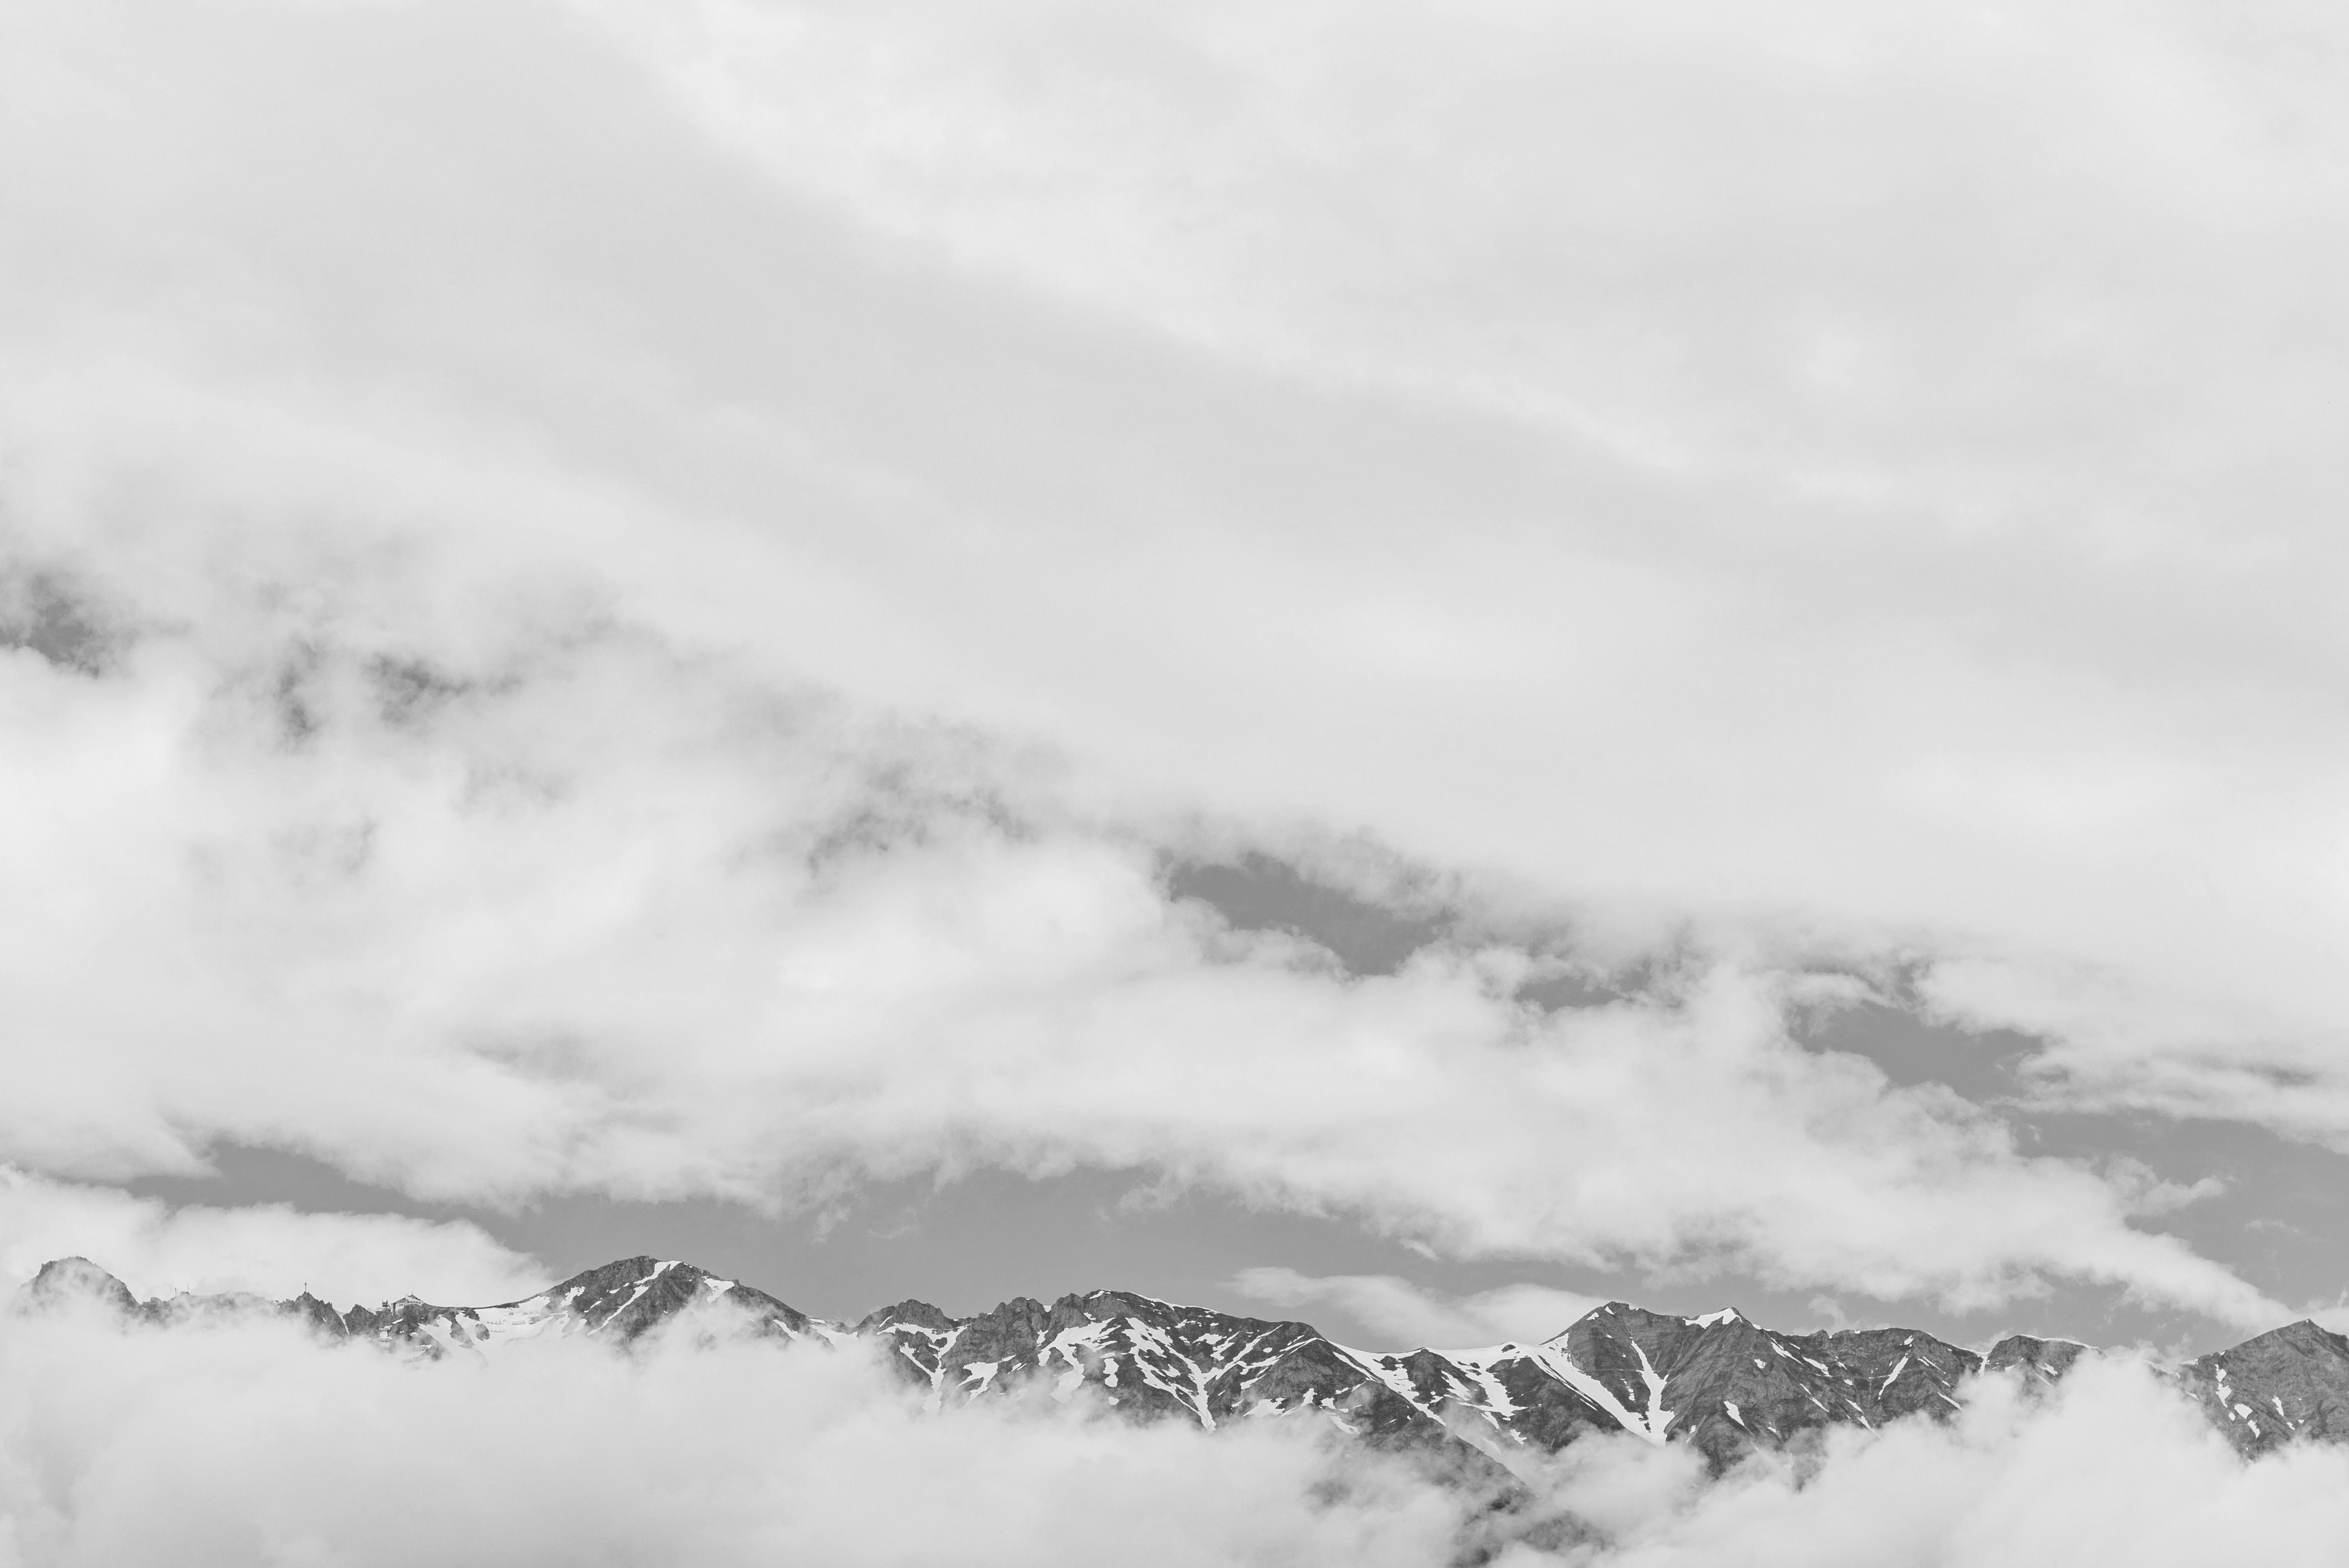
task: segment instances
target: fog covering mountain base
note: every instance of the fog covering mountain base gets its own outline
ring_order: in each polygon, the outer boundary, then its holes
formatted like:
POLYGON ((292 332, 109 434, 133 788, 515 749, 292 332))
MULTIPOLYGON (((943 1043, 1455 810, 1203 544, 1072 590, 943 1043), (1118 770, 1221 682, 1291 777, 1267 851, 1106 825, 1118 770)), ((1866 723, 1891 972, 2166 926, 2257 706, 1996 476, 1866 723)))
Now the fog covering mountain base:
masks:
MULTIPOLYGON (((0 1319, 0 1565, 346 1565, 822 1562, 840 1565, 1286 1564, 1574 1563, 1579 1568, 2035 1568, 2095 1561, 2326 1565, 2349 1528, 2349 1445, 2286 1439, 2252 1457, 2178 1390, 2219 1384, 2217 1366, 2162 1377, 2141 1361, 2047 1344, 2001 1347, 1996 1376, 1919 1334, 1900 1371, 1855 1402, 1922 1391, 1917 1418, 1832 1421, 1763 1442, 1723 1470, 1703 1451, 1702 1384, 1755 1345, 1843 1340, 1847 1371, 1868 1336, 1775 1336, 1729 1314, 1692 1320, 1605 1308, 1549 1346, 1385 1357, 1333 1345, 1305 1326, 1233 1317, 1113 1293, 1012 1304, 968 1320, 907 1302, 844 1327, 684 1264, 636 1257, 500 1307, 449 1308, 410 1299, 340 1311, 313 1297, 181 1296, 141 1303, 102 1268, 74 1259, 47 1267, 0 1319), (1620 1365, 1599 1365, 1597 1346, 1658 1372, 1663 1435, 1568 1421, 1553 1451, 1530 1415, 1493 1418, 1436 1386, 1524 1380, 1510 1360, 1570 1362, 1635 1415, 1620 1365)), ((2240 1404, 2255 1381, 2289 1364, 2329 1413, 2340 1345, 2290 1328, 2216 1357, 2240 1404)), ((1743 1429, 1780 1419, 1750 1383, 1779 1358, 1766 1349, 1721 1383, 1743 1429)))
MULTIPOLYGON (((1040 1386, 1063 1404, 1080 1390, 1133 1418, 1177 1418, 1211 1431, 1252 1418, 1320 1411, 1334 1428, 1377 1449, 1412 1452, 1490 1483, 1500 1482, 1524 1454, 1551 1454, 1586 1437, 1622 1435, 1692 1446, 1717 1474, 1753 1454, 1847 1426, 1873 1430, 1906 1418, 1948 1418, 1976 1377, 2007 1372, 2033 1388, 2054 1385, 2097 1351, 2076 1342, 2011 1335, 1982 1356, 1918 1330, 1887 1327, 1781 1335, 1729 1309, 1690 1319, 1610 1302, 1542 1343, 1394 1353, 1345 1347, 1302 1322, 1243 1317, 1112 1289, 1063 1296, 1050 1305, 1021 1296, 968 1318, 909 1298, 846 1326, 813 1317, 760 1290, 679 1261, 635 1256, 585 1271, 532 1297, 487 1306, 441 1306, 414 1297, 340 1311, 305 1292, 293 1300, 185 1294, 141 1302, 119 1279, 81 1257, 52 1261, 19 1294, 20 1312, 80 1300, 164 1326, 255 1313, 295 1318, 328 1339, 369 1342, 429 1360, 497 1353, 521 1341, 580 1336, 626 1346, 673 1324, 781 1341, 870 1345, 929 1410, 1040 1386)), ((2349 1338, 2303 1320, 2161 1373, 2243 1454, 2257 1456, 2300 1439, 2349 1440, 2349 1338)))

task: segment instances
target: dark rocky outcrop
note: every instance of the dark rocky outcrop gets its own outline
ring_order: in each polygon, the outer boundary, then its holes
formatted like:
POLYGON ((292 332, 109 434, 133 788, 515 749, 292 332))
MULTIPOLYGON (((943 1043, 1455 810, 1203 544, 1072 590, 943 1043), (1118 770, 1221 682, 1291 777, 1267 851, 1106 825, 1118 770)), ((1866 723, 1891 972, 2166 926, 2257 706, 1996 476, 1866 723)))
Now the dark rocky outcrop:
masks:
POLYGON ((2200 1404, 2214 1424, 2245 1455, 2261 1454, 2299 1439, 2349 1440, 2349 1339, 2305 1319, 2191 1362, 2177 1373, 2179 1386, 2200 1404))
POLYGON ((1985 1358, 1984 1370, 1992 1373, 2013 1373, 2033 1386, 2051 1386, 2059 1381, 2090 1348, 2075 1341, 2048 1340, 2016 1334, 2000 1341, 1985 1358))
POLYGON ((137 1314, 141 1305, 122 1282, 88 1259, 74 1256, 51 1261, 44 1265, 21 1290, 16 1301, 19 1311, 47 1311, 73 1305, 95 1305, 126 1314, 137 1314))

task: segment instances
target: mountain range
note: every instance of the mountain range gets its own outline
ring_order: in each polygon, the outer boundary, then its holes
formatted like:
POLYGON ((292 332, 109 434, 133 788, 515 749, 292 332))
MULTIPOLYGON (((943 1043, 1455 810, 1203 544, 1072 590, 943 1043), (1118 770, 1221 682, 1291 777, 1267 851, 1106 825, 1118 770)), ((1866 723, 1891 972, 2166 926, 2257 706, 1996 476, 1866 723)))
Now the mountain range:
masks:
MULTIPOLYGON (((1627 1432, 1651 1442, 1692 1444, 1718 1472, 1759 1448, 1785 1446, 1832 1428, 1947 1417, 1971 1378, 2002 1372, 2052 1386, 2094 1350, 2079 1343, 2012 1336, 1981 1355, 1914 1329, 1876 1328, 1788 1335, 1760 1327, 1732 1309, 1688 1318, 1609 1303, 1541 1342, 1381 1354, 1340 1345, 1304 1322, 1243 1317, 1114 1290, 1066 1295, 1049 1305, 1023 1296, 968 1318, 909 1299, 846 1325, 813 1317, 760 1290, 684 1263, 639 1255, 585 1271, 528 1298, 488 1306, 444 1306, 412 1298, 340 1310, 314 1296, 181 1295, 141 1301, 114 1275, 79 1257, 48 1263, 18 1295, 18 1311, 39 1311, 70 1300, 98 1303, 133 1320, 168 1326, 254 1313, 293 1315, 330 1339, 367 1342, 426 1359, 483 1355, 532 1337, 585 1336, 625 1346, 664 1326, 704 1324, 784 1342, 869 1343, 931 1408, 1029 1389, 1065 1400, 1083 1387, 1135 1418, 1180 1418, 1209 1429, 1261 1415, 1314 1411, 1370 1445, 1436 1456, 1487 1474, 1526 1450, 1554 1451, 1589 1434, 1627 1432)), ((2349 1339, 2304 1320, 2163 1372, 2243 1454, 2254 1456, 2299 1439, 2349 1440, 2349 1339)))

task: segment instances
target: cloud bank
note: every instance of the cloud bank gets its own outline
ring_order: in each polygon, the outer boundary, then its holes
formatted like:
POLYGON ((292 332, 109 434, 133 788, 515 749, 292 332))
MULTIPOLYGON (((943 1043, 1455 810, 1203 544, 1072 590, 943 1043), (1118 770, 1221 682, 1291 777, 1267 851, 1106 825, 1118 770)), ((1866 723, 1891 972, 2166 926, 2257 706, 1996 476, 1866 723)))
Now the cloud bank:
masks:
POLYGON ((368 1348, 327 1348, 282 1324, 245 1324, 158 1336, 72 1319, 11 1323, 0 1334, 7 1391, 0 1507, 9 1522, 5 1561, 32 1568, 63 1564, 750 1563, 1249 1563, 1416 1564, 1441 1560, 1461 1504, 1396 1467, 1338 1457, 1306 1431, 1271 1423, 1222 1436, 1006 1404, 931 1418, 873 1362, 857 1354, 671 1346, 629 1360, 589 1342, 526 1346, 487 1366, 408 1367, 368 1348))
POLYGON ((2349 1455, 2301 1447, 2248 1464, 2138 1366, 2089 1363, 2052 1399, 2028 1399, 1993 1378, 1949 1422, 1844 1433, 1801 1457, 1759 1459, 1713 1482, 1687 1450, 1592 1438, 1547 1462, 1518 1455, 1526 1491, 1505 1512, 1407 1464, 1332 1443, 1318 1418, 1245 1421, 1211 1434, 1172 1423, 1144 1427, 1035 1392, 931 1415, 864 1355, 811 1346, 659 1342, 622 1356, 589 1341, 521 1342, 489 1360, 408 1365, 372 1348, 316 1342, 285 1323, 225 1321, 160 1333, 66 1313, 0 1322, 0 1496, 10 1564, 540 1563, 623 1562, 910 1563, 1444 1563, 1464 1538, 1501 1547, 1501 1563, 1603 1568, 2050 1566, 2093 1559, 2182 1566, 2240 1554, 2282 1564, 2323 1563, 2349 1517, 2349 1455))
MULTIPOLYGON (((2088 1362, 2045 1407, 2019 1397, 2013 1386, 1989 1380, 1948 1426, 1911 1422, 1855 1439, 1837 1438, 1815 1456, 1751 1464, 1708 1487, 1680 1457, 1624 1443, 1582 1455, 1571 1449, 1553 1484, 1551 1505, 1595 1525, 1607 1539, 1568 1558, 1610 1568, 1751 1568, 1797 1563, 1827 1568, 1985 1568, 2104 1561, 2183 1566, 2248 1552, 2282 1563, 2321 1563, 2343 1522, 2349 1457, 2331 1446, 2306 1445, 2248 1465, 2140 1365, 2088 1362)), ((1529 1552, 1503 1561, 1542 1562, 1529 1552)))

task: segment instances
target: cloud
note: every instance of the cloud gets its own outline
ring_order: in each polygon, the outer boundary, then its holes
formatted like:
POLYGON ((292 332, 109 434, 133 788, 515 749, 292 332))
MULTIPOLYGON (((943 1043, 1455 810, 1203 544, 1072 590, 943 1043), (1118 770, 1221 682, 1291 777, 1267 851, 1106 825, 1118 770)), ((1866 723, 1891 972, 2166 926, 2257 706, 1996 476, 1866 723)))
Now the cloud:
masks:
MULTIPOLYGON (((2160 1190, 2019 1150, 2002 1115, 1792 1038, 1810 957, 1870 975, 1987 951, 2208 1000, 2211 1060, 2270 1091, 2221 1102, 2279 1126, 2324 1125, 2287 1066, 2337 1054, 2338 712, 2329 464, 2303 421, 2337 374, 2322 348, 2337 181, 2261 130, 2271 103, 2333 126, 2289 57, 2173 17, 1889 23, 1826 7, 1770 27, 1693 10, 1647 22, 1537 21, 1517 9, 1202 9, 1196 22, 1026 10, 479 6, 282 7, 21 8, 0 25, 1 199, 36 239, 0 251, 0 538, 17 579, 55 585, 108 639, 98 674, 21 631, 0 660, 0 982, 12 1000, 0 1154, 56 1176, 192 1170, 212 1139, 297 1148, 413 1192, 514 1203, 554 1190, 795 1202, 875 1174, 1134 1166, 1468 1253, 1744 1268, 1780 1284, 1985 1305, 2074 1277, 2262 1327, 2282 1312, 2263 1292, 2141 1222, 2160 1190), (1655 963, 1656 985, 1613 1006, 1545 1016, 1514 1000, 1532 952, 1475 938, 1358 982, 1293 941, 1236 935, 1164 897, 1157 853, 1201 820, 1234 838, 1365 834, 1655 963)), ((2111 1057, 2140 1089, 2182 1054, 2158 1039, 2111 1057)))
MULTIPOLYGON (((212 1139, 291 1147, 424 1196, 511 1204, 552 1191, 803 1203, 862 1179, 992 1165, 1040 1175, 1080 1165, 1144 1170, 1272 1205, 1345 1215, 1452 1253, 1748 1269, 1768 1281, 1988 1306, 2069 1276, 2255 1327, 2286 1315, 2267 1295, 2134 1219, 2168 1201, 2158 1182, 2021 1153, 1998 1116, 1933 1086, 1898 1087, 1857 1057, 1804 1048, 1792 1020, 1866 988, 1702 949, 1615 1005, 1544 1013, 1516 999, 1537 959, 1506 942, 1439 944, 1391 975, 1347 977, 1296 937, 1235 933, 1165 890, 1147 822, 1102 815, 1030 748, 812 689, 630 616, 623 579, 477 546, 469 528, 503 502, 333 448, 320 479, 385 474, 368 507, 286 499, 285 468, 256 488, 238 465, 178 475, 164 518, 126 502, 95 550, 83 504, 35 501, 19 552, 128 629, 119 670, 98 677, 22 648, 0 662, 0 713, 15 735, 0 779, 26 809, 0 836, 13 885, 57 890, 0 913, 0 964, 17 1016, 0 1151, 50 1172, 89 1178, 192 1168, 212 1139), (205 527, 178 515, 207 496, 227 521, 205 527), (401 497, 440 510, 400 521, 401 497)), ((252 428, 233 420, 207 431, 216 459, 252 428)))
POLYGON ((2349 1078, 2333 1041, 2269 1011, 2225 1005, 2208 995, 2146 987, 2108 972, 2038 962, 2011 954, 1957 954, 1931 964, 1916 986, 1928 1016, 1969 1028, 2024 1030, 2045 1043, 2026 1063, 2024 1091, 2035 1105, 2061 1111, 2142 1112, 2244 1121, 2349 1152, 2349 1078))
POLYGON ((470 1222, 428 1222, 398 1216, 298 1212, 283 1205, 171 1208, 109 1189, 52 1181, 0 1167, 0 1278, 11 1291, 50 1260, 73 1254, 95 1258, 142 1296, 243 1292, 286 1299, 304 1289, 336 1304, 378 1303, 414 1293, 429 1300, 470 1305, 516 1299, 552 1282, 544 1264, 503 1247, 470 1222))
POLYGON ((1316 1423, 1257 1422, 1213 1434, 1171 1425, 1143 1427, 1039 1399, 927 1416, 874 1361, 854 1352, 664 1346, 628 1359, 576 1340, 526 1346, 485 1365, 409 1367, 369 1347, 328 1347, 274 1323, 129 1335, 68 1318, 0 1326, 1 1509, 10 1522, 10 1561, 32 1568, 78 1563, 536 1563, 585 1561, 874 1563, 1422 1563, 1442 1560, 1466 1501, 1433 1489, 1402 1466, 1333 1451, 1316 1423))
MULTIPOLYGON (((2140 1366, 2099 1360, 2085 1365, 2046 1405, 2031 1402, 1994 1378, 1982 1384, 1951 1423, 1907 1422, 1878 1434, 1838 1435, 1817 1457, 1750 1463, 1714 1487, 1695 1482, 1685 1467, 1632 1442, 1567 1450, 1549 1493, 1552 1506, 1597 1524, 1608 1540, 1574 1560, 1595 1568, 1759 1568, 1780 1563, 1831 1568, 1903 1564, 2031 1568, 2083 1560, 2188 1565, 2246 1551, 2282 1563, 2321 1563, 2344 1520, 2349 1456, 2334 1446, 2311 1443, 2247 1465, 2199 1417, 2140 1366)), ((1503 1560, 1530 1565, 1529 1553, 1503 1560)))
MULTIPOLYGON (((31 462, 65 423, 160 484, 185 479, 116 425, 142 403, 204 429, 206 400, 378 454, 337 488, 343 507, 462 475, 497 517, 476 547, 602 566, 647 619, 811 681, 1059 740, 1114 798, 1372 828, 1424 859, 1514 871, 1598 919, 1786 924, 1883 948, 1957 938, 2210 1000, 2235 1050, 2268 1049, 2260 1015, 2337 1044, 2340 729, 2333 689, 2336 450, 2307 421, 2339 388, 2323 329, 2347 224, 2321 144, 2341 128, 2322 69, 2343 38, 2317 21, 2290 46, 2202 7, 2028 6, 1940 17, 1821 2, 1757 22, 1717 5, 1554 14, 1509 5, 1138 8, 737 4, 282 8, 251 0, 194 24, 156 12, 26 11, 12 24, 14 146, 74 149, 73 179, 47 160, 0 168, 37 248, 12 253, 10 448, 31 462)), ((231 438, 193 460, 267 484, 318 469, 316 457, 231 438)))
POLYGON ((409 1365, 367 1346, 327 1346, 281 1322, 232 1322, 170 1332, 129 1331, 66 1314, 0 1321, 0 1508, 14 1563, 478 1563, 635 1560, 858 1563, 1428 1563, 1449 1560, 1464 1530, 1482 1532, 1512 1567, 1670 1568, 2032 1568, 2106 1559, 2158 1567, 2247 1556, 2284 1565, 2324 1563, 2349 1519, 2349 1453, 2317 1443, 2244 1463, 2193 1409, 2137 1365, 2092 1359, 2047 1398, 1990 1378, 1951 1420, 1842 1431, 1802 1456, 1763 1456, 1714 1482, 1687 1448, 1591 1438, 1547 1460, 1520 1455, 1527 1498, 1501 1516, 1404 1464, 1330 1443, 1318 1418, 1239 1421, 1211 1433, 1171 1423, 1138 1426, 1043 1391, 930 1415, 866 1355, 816 1346, 657 1342, 621 1356, 592 1341, 522 1342, 488 1360, 409 1365))
POLYGON ((1284 1311, 1309 1311, 1316 1304, 1329 1303, 1396 1343, 1422 1346, 1467 1347, 1507 1341, 1539 1342, 1552 1337, 1602 1304, 1600 1298, 1526 1284, 1500 1287, 1457 1298, 1438 1295, 1393 1275, 1307 1275, 1286 1267, 1266 1266, 1245 1270, 1229 1283, 1235 1291, 1284 1311))
POLYGON ((988 541, 1019 594, 1017 629, 936 596, 926 603, 1106 757, 1253 802, 1375 822, 1414 850, 1727 917, 1795 913, 1857 931, 1961 936, 2216 1006, 2237 1048, 2261 1049, 2268 1015, 2337 1050, 2346 1007, 2332 957, 2341 928, 2339 637, 2313 583, 2337 573, 2340 456, 2305 413, 2342 391, 2333 304, 2349 213, 2320 156, 2345 128, 2323 86, 2349 34, 2303 18, 2289 39, 2205 6, 2002 5, 1942 15, 1821 2, 1756 15, 1706 3, 1600 14, 1488 5, 1096 6, 706 3, 593 7, 663 73, 675 110, 791 200, 821 202, 969 279, 998 279, 1233 367, 1252 418, 1298 456, 1288 464, 1159 398, 1156 438, 1248 484, 1153 473, 1148 521, 1084 534, 1039 500, 988 541), (1275 416, 1262 380, 1439 409, 1454 423, 1275 416), (1021 635, 1123 653, 1051 666, 1021 635))

